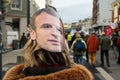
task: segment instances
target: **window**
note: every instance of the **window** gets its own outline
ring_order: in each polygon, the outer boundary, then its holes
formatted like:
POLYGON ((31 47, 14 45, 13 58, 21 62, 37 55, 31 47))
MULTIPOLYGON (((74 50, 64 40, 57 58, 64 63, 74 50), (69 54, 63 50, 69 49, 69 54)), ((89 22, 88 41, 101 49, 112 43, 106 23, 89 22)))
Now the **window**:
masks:
POLYGON ((21 10, 21 0, 12 0, 11 5, 11 9, 14 10, 21 10))

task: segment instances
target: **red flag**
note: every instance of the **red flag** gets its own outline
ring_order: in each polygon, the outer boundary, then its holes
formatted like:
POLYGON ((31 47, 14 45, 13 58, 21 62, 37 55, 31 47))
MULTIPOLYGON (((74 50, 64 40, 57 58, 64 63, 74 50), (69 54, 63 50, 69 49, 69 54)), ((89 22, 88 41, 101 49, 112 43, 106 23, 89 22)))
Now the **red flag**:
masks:
POLYGON ((110 36, 114 31, 111 27, 109 24, 105 30, 105 34, 106 36, 110 36))

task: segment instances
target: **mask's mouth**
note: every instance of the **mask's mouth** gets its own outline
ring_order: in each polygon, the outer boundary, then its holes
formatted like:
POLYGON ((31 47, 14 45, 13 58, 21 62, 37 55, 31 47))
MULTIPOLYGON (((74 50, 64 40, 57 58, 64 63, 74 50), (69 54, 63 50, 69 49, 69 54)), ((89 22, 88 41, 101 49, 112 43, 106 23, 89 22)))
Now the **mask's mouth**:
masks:
POLYGON ((57 40, 49 40, 47 41, 54 42, 60 42, 57 40))
POLYGON ((48 43, 49 41, 52 45, 56 45, 56 46, 60 45, 60 42, 57 40, 48 40, 48 43))

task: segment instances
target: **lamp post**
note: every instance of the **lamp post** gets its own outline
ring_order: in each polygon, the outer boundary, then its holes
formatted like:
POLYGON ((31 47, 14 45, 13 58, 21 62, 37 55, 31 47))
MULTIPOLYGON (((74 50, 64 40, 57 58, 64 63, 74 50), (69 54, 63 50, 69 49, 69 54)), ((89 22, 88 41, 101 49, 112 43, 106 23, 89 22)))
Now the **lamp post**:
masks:
POLYGON ((2 0, 0 0, 0 80, 2 80, 2 33, 1 29, 2 17, 2 0))
POLYGON ((11 2, 11 0, 0 0, 0 80, 2 80, 3 73, 2 72, 2 47, 3 49, 2 44, 3 46, 2 39, 2 27, 4 22, 5 12, 6 14, 6 9, 11 2))
POLYGON ((30 21, 30 0, 27 0, 27 4, 28 2, 27 7, 27 27, 29 27, 30 21))

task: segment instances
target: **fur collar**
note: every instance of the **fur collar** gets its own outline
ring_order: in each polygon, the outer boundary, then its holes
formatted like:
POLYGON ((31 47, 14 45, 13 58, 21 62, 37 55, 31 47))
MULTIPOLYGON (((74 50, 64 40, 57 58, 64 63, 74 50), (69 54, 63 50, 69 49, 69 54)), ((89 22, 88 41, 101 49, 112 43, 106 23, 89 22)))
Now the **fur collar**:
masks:
POLYGON ((51 73, 47 75, 30 76, 26 77, 22 74, 22 72, 24 64, 20 64, 15 66, 14 67, 7 71, 4 77, 3 76, 3 80, 93 80, 93 76, 92 76, 91 72, 88 71, 84 66, 76 64, 72 65, 72 67, 67 69, 61 70, 57 72, 51 73))

